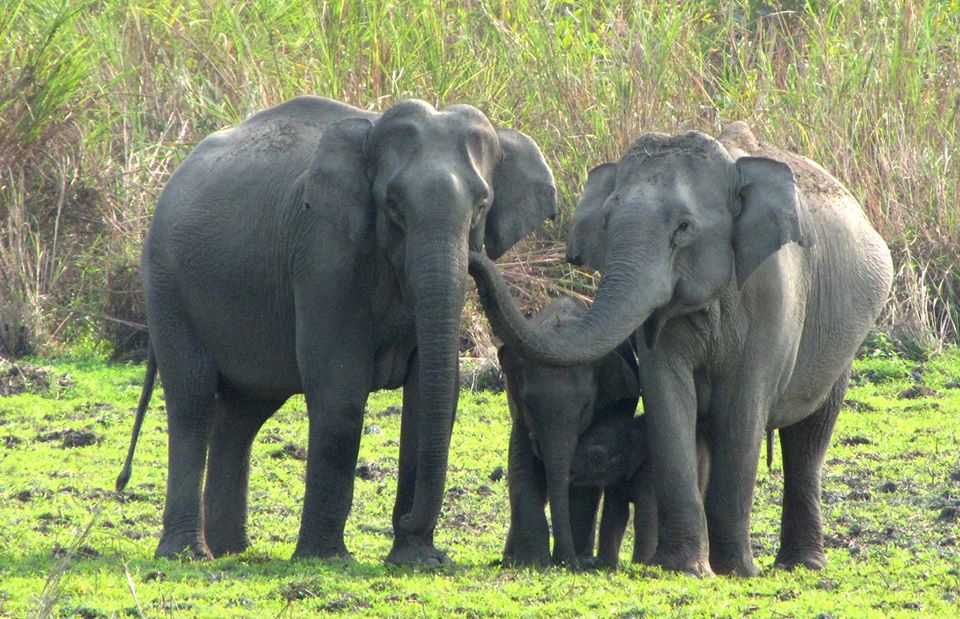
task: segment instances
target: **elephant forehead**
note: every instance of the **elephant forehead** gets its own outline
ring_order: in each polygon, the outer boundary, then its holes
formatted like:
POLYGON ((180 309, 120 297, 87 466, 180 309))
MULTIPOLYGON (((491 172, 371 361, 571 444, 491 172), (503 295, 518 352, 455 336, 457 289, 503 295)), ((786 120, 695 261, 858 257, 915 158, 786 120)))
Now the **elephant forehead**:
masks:
POLYGON ((714 159, 708 160, 676 153, 622 167, 617 183, 617 192, 624 201, 641 203, 647 206, 662 205, 693 205, 707 202, 724 201, 730 190, 731 177, 728 164, 722 160, 714 159))

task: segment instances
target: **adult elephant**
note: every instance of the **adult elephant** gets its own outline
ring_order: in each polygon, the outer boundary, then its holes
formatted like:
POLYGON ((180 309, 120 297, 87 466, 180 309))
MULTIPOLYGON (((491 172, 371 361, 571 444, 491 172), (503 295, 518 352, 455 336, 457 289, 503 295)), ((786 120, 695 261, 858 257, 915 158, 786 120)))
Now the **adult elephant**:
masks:
POLYGON ((168 427, 168 484, 158 558, 186 552, 201 559, 246 548, 246 498, 251 443, 262 424, 293 394, 305 393, 309 422, 306 492, 295 556, 346 556, 343 533, 351 502, 364 407, 370 391, 404 386, 398 487, 393 517, 394 539, 388 562, 431 565, 447 561, 432 540, 442 500, 450 438, 457 400, 458 327, 465 294, 468 247, 496 258, 556 210, 555 185, 536 143, 513 129, 495 129, 479 110, 458 104, 439 111, 417 99, 399 102, 381 116, 324 98, 300 97, 258 113, 237 126, 208 136, 175 171, 161 194, 143 252, 143 271, 152 353, 128 458, 117 488, 124 485, 156 367, 165 383, 168 427), (206 458, 206 483, 200 496, 206 458))
POLYGON ((608 243, 601 282, 591 309, 561 337, 544 337, 530 329, 516 308, 491 261, 471 253, 470 268, 481 291, 481 298, 499 337, 531 359, 557 365, 583 364, 604 354, 639 328, 643 336, 638 354, 659 514, 659 543, 653 562, 669 569, 698 573, 757 574, 749 539, 750 511, 761 442, 766 430, 780 428, 785 482, 778 565, 820 568, 825 562, 820 515, 820 469, 843 395, 852 358, 885 303, 892 279, 891 255, 853 197, 837 180, 809 159, 759 143, 744 123, 733 123, 718 140, 694 131, 674 137, 650 132, 635 141, 616 165, 615 179, 601 209, 608 243), (697 415, 709 417, 713 442, 711 479, 705 501, 697 491, 695 431, 697 415))

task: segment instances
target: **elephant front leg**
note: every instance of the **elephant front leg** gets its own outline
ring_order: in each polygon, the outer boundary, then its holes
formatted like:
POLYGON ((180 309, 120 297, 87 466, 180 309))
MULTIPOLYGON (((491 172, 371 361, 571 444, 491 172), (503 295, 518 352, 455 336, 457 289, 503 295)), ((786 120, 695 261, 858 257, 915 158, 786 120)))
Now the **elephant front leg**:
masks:
POLYGON ((674 359, 664 358, 658 363, 645 363, 641 371, 644 407, 647 421, 650 462, 656 477, 654 484, 658 509, 658 548, 649 562, 668 570, 685 572, 697 576, 709 576, 713 574, 709 562, 709 548, 704 507, 698 488, 695 432, 697 412, 697 403, 692 369, 674 359))
POLYGON ((768 408, 763 398, 751 396, 755 392, 747 386, 737 385, 736 397, 726 400, 732 404, 715 413, 712 420, 713 444, 710 475, 705 504, 708 521, 710 545, 710 563, 715 573, 750 577, 758 574, 759 570, 753 558, 749 534, 753 496, 762 441, 765 434, 765 424, 768 408))
POLYGON ((276 402, 249 400, 221 400, 215 405, 216 415, 210 437, 207 472, 204 490, 204 534, 207 545, 214 557, 245 551, 249 544, 246 526, 247 514, 247 501, 251 445, 263 423, 282 405, 282 401, 276 402))
POLYGON ((616 568, 618 564, 621 545, 629 517, 629 500, 622 488, 605 488, 604 493, 602 514, 600 524, 598 559, 602 565, 612 568, 616 568))
POLYGON ((344 541, 344 528, 352 502, 355 472, 361 435, 363 414, 368 392, 349 394, 348 382, 330 382, 321 392, 309 391, 306 398, 309 418, 309 438, 305 496, 299 535, 294 557, 346 558, 350 557, 344 541))
POLYGON ((419 404, 419 368, 416 352, 408 365, 407 377, 404 384, 399 455, 398 483, 392 519, 394 535, 393 545, 386 559, 387 562, 402 565, 424 565, 430 567, 450 564, 450 560, 444 551, 434 548, 434 528, 419 536, 401 534, 400 519, 412 509, 416 483, 420 433, 419 404))
POLYGON ((570 495, 569 504, 571 528, 575 553, 579 559, 592 559, 594 553, 597 511, 603 491, 600 487, 577 487, 571 486, 569 491, 570 495))
POLYGON ((504 564, 510 566, 534 566, 545 567, 552 564, 550 549, 550 533, 544 509, 547 500, 545 472, 542 463, 534 454, 529 437, 529 432, 523 424, 515 421, 511 431, 508 459, 508 479, 510 510, 510 525, 503 555, 504 564))

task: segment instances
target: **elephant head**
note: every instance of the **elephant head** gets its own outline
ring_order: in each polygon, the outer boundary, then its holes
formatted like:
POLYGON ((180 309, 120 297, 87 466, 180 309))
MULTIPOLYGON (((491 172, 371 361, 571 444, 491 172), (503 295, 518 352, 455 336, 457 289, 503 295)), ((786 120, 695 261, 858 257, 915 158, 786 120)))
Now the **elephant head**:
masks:
MULTIPOLYGON (((616 416, 630 417, 635 410, 640 393, 634 352, 628 342, 621 347, 592 363, 565 368, 550 367, 531 362, 509 346, 501 347, 498 354, 507 385, 508 397, 515 423, 522 422, 530 433, 531 446, 543 463, 553 528, 555 562, 573 565, 576 559, 570 520, 569 490, 571 463, 578 439, 597 417, 616 416)), ((533 327, 541 334, 563 334, 584 312, 572 299, 564 298, 550 306, 536 317, 533 327)))
POLYGON ((470 271, 478 283, 481 300, 498 336, 532 360, 562 366, 589 362, 605 354, 643 325, 648 346, 653 346, 664 323, 672 317, 702 308, 720 296, 734 280, 741 288, 761 262, 789 241, 808 246, 814 242, 812 220, 796 189, 792 169, 784 163, 764 157, 741 157, 735 161, 718 141, 702 133, 693 131, 674 137, 648 132, 634 142, 616 165, 615 179, 602 205, 602 226, 607 243, 603 274, 593 305, 581 320, 560 337, 543 337, 533 332, 523 320, 493 264, 479 255, 470 255, 470 271))
POLYGON ((634 417, 618 417, 607 419, 593 425, 580 437, 575 450, 570 470, 571 486, 607 487, 629 482, 642 466, 647 458, 645 417, 641 415, 634 417))
POLYGON ((604 163, 590 170, 580 198, 570 224, 567 244, 566 261, 576 266, 582 266, 595 271, 602 271, 607 248, 607 240, 603 225, 603 206, 607 198, 613 191, 616 178, 617 165, 610 163, 604 163))
MULTIPOLYGON (((346 241, 354 244, 360 253, 376 253, 389 264, 415 317, 421 398, 417 473, 412 510, 400 519, 401 533, 422 534, 433 529, 441 505, 452 422, 457 394, 458 328, 465 295, 468 250, 481 251, 495 259, 545 219, 556 214, 556 191, 551 172, 534 141, 513 129, 495 129, 482 113, 469 105, 453 105, 438 111, 423 101, 407 100, 396 104, 378 118, 348 118, 329 125, 324 131, 307 174, 303 197, 304 206, 341 229, 346 241)), ((370 277, 370 273, 355 273, 357 278, 370 277)))

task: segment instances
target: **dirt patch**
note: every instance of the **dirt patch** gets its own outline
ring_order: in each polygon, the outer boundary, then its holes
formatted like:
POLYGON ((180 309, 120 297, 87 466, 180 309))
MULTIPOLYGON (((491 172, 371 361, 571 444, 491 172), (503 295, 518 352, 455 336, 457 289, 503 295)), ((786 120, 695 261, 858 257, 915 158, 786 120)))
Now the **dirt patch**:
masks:
POLYGON ((858 436, 844 437, 839 440, 840 444, 847 446, 866 445, 873 445, 872 441, 866 437, 857 435, 858 436))
POLYGON ((84 430, 65 429, 38 435, 36 439, 39 442, 44 442, 61 441, 61 447, 66 448, 85 447, 99 443, 103 439, 92 432, 84 430))
POLYGON ((940 397, 941 394, 935 390, 923 384, 917 383, 899 393, 898 396, 901 399, 915 399, 933 397, 940 397))
POLYGON ((55 385, 61 388, 73 387, 75 383, 69 375, 57 375, 49 368, 23 363, 12 363, 0 357, 0 396, 7 396, 25 393, 33 393, 37 394, 46 392, 55 385))
POLYGON ((305 461, 307 458, 307 453, 305 448, 290 442, 284 444, 282 448, 271 453, 269 457, 276 459, 285 459, 290 458, 296 460, 305 461))
MULTIPOLYGON (((96 558, 100 557, 102 553, 91 546, 81 545, 74 551, 74 556, 81 558, 96 558)), ((54 558, 59 558, 65 556, 70 553, 70 549, 59 544, 55 544, 51 552, 51 556, 54 558)))
POLYGON ((359 461, 355 471, 355 476, 360 479, 367 481, 379 481, 396 472, 389 468, 377 462, 371 462, 359 461))
POLYGON ((847 408, 859 412, 871 412, 877 410, 873 406, 867 403, 858 400, 850 399, 845 399, 843 405, 847 408))

